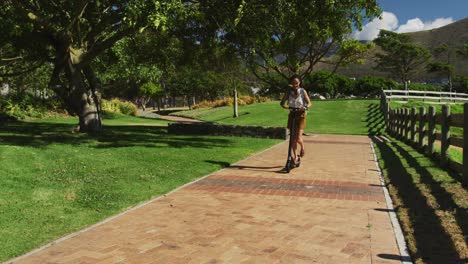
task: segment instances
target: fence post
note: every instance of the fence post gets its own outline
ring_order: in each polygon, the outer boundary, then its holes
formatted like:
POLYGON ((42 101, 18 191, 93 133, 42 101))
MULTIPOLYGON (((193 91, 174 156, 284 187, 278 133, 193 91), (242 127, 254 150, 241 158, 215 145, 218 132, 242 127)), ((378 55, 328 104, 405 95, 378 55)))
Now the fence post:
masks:
POLYGON ((385 103, 385 108, 384 112, 385 116, 385 124, 388 128, 389 124, 389 117, 390 107, 388 102, 386 100, 385 103))
POLYGON ((428 132, 428 153, 431 157, 432 156, 434 152, 434 148, 435 134, 436 133, 435 128, 435 108, 434 106, 430 106, 429 108, 428 119, 428 123, 429 127, 428 132))
POLYGON ((398 120, 399 116, 398 118, 399 109, 395 109, 394 112, 394 136, 397 137, 398 133, 398 120))
POLYGON ((392 135, 393 127, 393 110, 389 110, 389 115, 388 126, 386 127, 386 131, 391 135, 392 135))
POLYGON ((446 166, 448 165, 448 161, 447 152, 449 147, 450 129, 449 121, 450 117, 450 105, 446 104, 442 106, 442 115, 441 134, 442 132, 441 141, 441 154, 440 165, 442 166, 446 166))
POLYGON ((420 107, 419 112, 419 148, 422 149, 424 148, 424 144, 425 128, 426 118, 425 109, 424 107, 420 107))
POLYGON ((397 125, 396 123, 397 129, 396 134, 397 138, 401 138, 401 133, 402 127, 401 122, 402 124, 401 119, 401 115, 402 109, 397 109, 397 125))
POLYGON ((385 109, 384 105, 385 103, 386 98, 385 100, 385 94, 383 90, 381 90, 380 105, 382 111, 386 110, 385 109))
POLYGON ((464 151, 468 149, 468 103, 464 103, 464 117, 463 122, 464 120, 463 131, 463 137, 464 141, 463 146, 463 168, 462 181, 465 188, 468 188, 468 151, 464 151))
POLYGON ((404 139, 406 142, 409 138, 410 126, 409 127, 410 121, 410 112, 408 108, 405 108, 404 111, 404 139))
POLYGON ((404 134, 404 109, 398 109, 400 110, 399 113, 400 113, 399 116, 399 129, 400 127, 399 132, 399 139, 402 139, 404 134))
POLYGON ((410 132, 411 142, 412 144, 415 143, 416 129, 416 108, 414 107, 412 108, 411 109, 411 121, 410 132))

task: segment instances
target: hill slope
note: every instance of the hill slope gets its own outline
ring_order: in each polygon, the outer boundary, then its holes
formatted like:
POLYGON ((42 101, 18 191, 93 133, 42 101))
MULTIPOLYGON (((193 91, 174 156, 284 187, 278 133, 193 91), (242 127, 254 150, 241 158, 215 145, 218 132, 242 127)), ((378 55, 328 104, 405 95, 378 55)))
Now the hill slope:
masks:
MULTIPOLYGON (((436 56, 434 49, 443 44, 446 44, 453 49, 462 48, 464 44, 468 43, 468 17, 448 25, 435 29, 410 33, 406 33, 414 43, 422 45, 426 47, 433 53, 434 59, 442 61, 446 61, 447 57, 436 56)), ((374 59, 376 53, 381 52, 377 46, 366 56, 364 64, 353 64, 338 70, 337 73, 353 77, 360 77, 368 75, 372 75, 388 77, 386 73, 373 70, 373 66, 375 66, 374 59)), ((453 55, 451 57, 452 62, 455 66, 455 74, 468 76, 468 58, 462 58, 461 56, 453 55)), ((430 79, 437 78, 437 75, 433 74, 423 74, 416 79, 430 79)), ((323 65, 317 65, 317 69, 327 69, 327 66, 323 65)))

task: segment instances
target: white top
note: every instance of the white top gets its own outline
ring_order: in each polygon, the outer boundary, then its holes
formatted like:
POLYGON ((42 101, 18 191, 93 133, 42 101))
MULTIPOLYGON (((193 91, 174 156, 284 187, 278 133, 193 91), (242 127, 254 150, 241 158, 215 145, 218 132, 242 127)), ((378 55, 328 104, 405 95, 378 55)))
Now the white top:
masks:
POLYGON ((298 88, 297 93, 297 97, 294 90, 292 90, 289 93, 288 103, 289 107, 296 108, 304 107, 305 105, 304 92, 304 88, 298 88))

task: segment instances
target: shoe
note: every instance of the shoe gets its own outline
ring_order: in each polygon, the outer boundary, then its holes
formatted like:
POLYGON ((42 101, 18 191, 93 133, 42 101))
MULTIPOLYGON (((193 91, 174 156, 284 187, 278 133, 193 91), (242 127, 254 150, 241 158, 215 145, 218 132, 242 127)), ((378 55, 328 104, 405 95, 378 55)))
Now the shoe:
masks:
POLYGON ((294 166, 297 167, 299 167, 301 163, 300 155, 299 157, 298 155, 297 161, 294 162, 294 166))

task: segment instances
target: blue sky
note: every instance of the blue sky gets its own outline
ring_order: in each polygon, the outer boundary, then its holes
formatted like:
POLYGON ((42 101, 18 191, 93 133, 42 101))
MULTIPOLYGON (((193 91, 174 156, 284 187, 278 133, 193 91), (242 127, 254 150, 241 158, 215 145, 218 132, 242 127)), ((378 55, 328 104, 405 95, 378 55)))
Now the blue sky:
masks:
POLYGON ((363 31, 353 33, 353 38, 371 40, 376 37, 380 29, 384 29, 394 31, 399 33, 421 31, 441 27, 459 20, 468 17, 468 0, 377 0, 378 4, 383 8, 382 20, 375 19, 364 26, 363 31))

